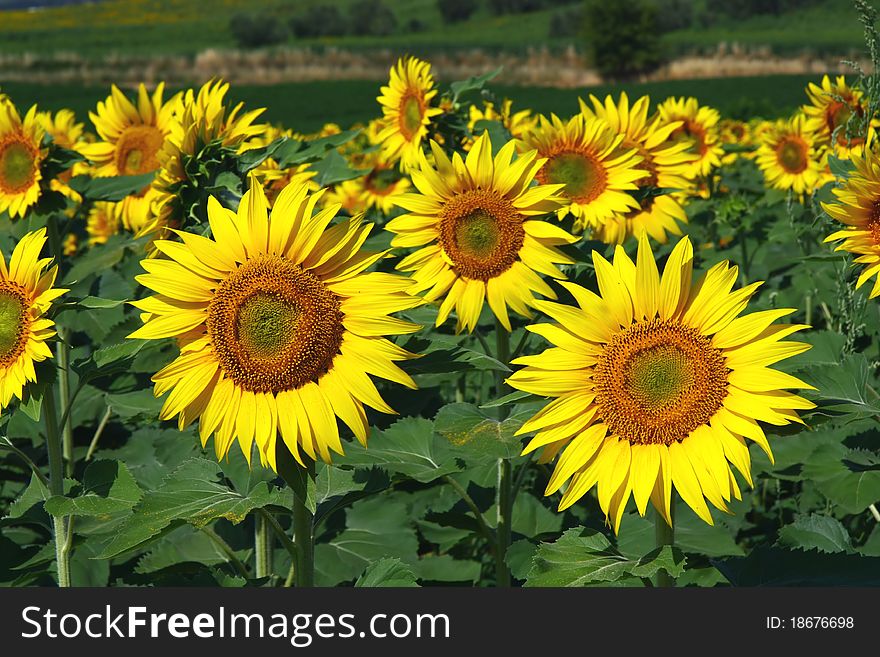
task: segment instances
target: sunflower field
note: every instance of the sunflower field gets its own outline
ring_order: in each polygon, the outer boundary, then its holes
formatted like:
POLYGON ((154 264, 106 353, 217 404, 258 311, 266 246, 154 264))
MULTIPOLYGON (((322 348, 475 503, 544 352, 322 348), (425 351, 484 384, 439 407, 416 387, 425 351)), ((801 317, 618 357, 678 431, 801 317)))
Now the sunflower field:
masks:
MULTIPOLYGON (((880 360, 880 79, 875 72, 818 78, 806 88, 801 109, 780 120, 733 121, 694 97, 583 96, 568 116, 543 116, 492 93, 493 73, 450 84, 436 81, 430 62, 406 55, 377 92, 374 121, 353 127, 328 123, 315 135, 261 121, 262 108, 231 103, 229 85, 219 78, 175 94, 160 86, 110 90, 86 117, 25 107, 0 92, 0 583, 5 586, 710 586, 880 584, 880 397, 877 365, 880 360)), ((870 20, 868 44, 880 49, 870 20)))

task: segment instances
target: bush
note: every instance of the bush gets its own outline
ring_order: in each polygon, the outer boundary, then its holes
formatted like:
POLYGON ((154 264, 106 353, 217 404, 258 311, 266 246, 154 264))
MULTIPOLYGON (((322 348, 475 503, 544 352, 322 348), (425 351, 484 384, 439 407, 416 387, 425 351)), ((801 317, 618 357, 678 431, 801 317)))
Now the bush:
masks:
POLYGON ((336 5, 317 5, 309 8, 305 13, 290 20, 290 28, 296 36, 302 38, 345 35, 348 31, 348 23, 336 5))
POLYGON ((442 17, 444 22, 448 24, 465 21, 473 14, 477 7, 476 3, 472 0, 437 0, 437 7, 442 17))
POLYGON ((593 63, 603 78, 614 80, 625 80, 656 70, 663 62, 659 36, 659 28, 656 7, 645 0, 631 0, 619 3, 611 3, 604 0, 588 0, 586 7, 587 47, 593 63))
POLYGON ((694 23, 694 4, 692 0, 654 0, 657 11, 658 26, 661 32, 668 32, 692 27, 694 23))
POLYGON ((385 36, 391 34, 395 30, 397 23, 394 13, 380 0, 360 0, 350 6, 349 15, 352 32, 357 35, 385 36))
POLYGON ((277 20, 274 16, 267 14, 237 14, 232 16, 229 26, 233 37, 240 48, 254 48, 276 44, 286 41, 288 37, 288 32, 277 20))

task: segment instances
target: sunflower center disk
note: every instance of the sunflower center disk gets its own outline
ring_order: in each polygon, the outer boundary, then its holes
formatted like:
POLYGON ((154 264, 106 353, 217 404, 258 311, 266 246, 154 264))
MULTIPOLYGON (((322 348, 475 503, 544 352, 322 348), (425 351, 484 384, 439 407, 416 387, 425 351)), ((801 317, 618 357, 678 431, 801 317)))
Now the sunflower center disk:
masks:
POLYGON ((580 202, 588 202, 600 195, 607 185, 607 174, 603 167, 593 158, 584 154, 573 152, 564 152, 551 158, 545 166, 547 171, 546 176, 547 182, 565 185, 564 192, 566 196, 580 202))
POLYGON ((440 226, 440 244, 460 275, 472 279, 488 280, 501 274, 511 267, 516 260, 524 239, 523 219, 509 201, 494 191, 477 189, 465 192, 453 198, 444 208, 440 226))
POLYGON ((777 149, 777 155, 780 165, 789 173, 795 174, 804 171, 807 167, 807 160, 806 145, 800 140, 790 138, 781 142, 777 149))
POLYGON ((35 153, 28 144, 17 141, 13 141, 4 146, 0 145, 0 188, 7 192, 17 192, 25 190, 33 183, 36 170, 35 161, 35 153))
POLYGON ((327 289, 318 278, 279 256, 264 256, 245 263, 222 282, 208 308, 207 328, 213 349, 225 374, 246 390, 271 393, 298 388, 311 381, 316 381, 329 370, 342 342, 343 326, 339 299, 327 289))
POLYGON ((163 136, 160 130, 154 126, 142 125, 127 127, 118 140, 116 155, 118 168, 122 175, 137 175, 147 173, 160 168, 157 155, 163 144, 163 136))
POLYGON ((10 281, 1 281, 0 286, 0 368, 5 368, 15 361, 24 350, 29 335, 30 321, 28 313, 24 289, 17 284, 10 281))
POLYGON ((722 353, 711 345, 710 340, 689 327, 665 320, 656 319, 638 324, 619 334, 609 342, 599 359, 594 374, 594 383, 602 419, 614 433, 632 444, 670 444, 684 439, 697 427, 708 422, 720 407, 727 392, 727 370, 722 353))
POLYGON ((423 112, 421 101, 415 95, 407 95, 400 104, 400 117, 401 130, 408 139, 417 133, 422 124, 423 112))

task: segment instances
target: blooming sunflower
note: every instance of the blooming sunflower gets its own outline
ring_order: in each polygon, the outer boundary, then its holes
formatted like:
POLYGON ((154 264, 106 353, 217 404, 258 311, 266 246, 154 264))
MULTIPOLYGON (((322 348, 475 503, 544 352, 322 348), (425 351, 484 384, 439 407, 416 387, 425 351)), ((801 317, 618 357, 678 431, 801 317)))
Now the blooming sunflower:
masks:
POLYGON ((6 211, 11 218, 23 217, 29 208, 37 202, 40 196, 41 164, 47 153, 46 149, 42 147, 45 130, 37 119, 37 107, 33 105, 22 120, 15 106, 10 102, 0 103, 0 212, 6 211))
POLYGON ((707 176, 714 167, 720 166, 724 151, 719 139, 717 124, 720 118, 719 112, 713 108, 700 105, 696 98, 678 98, 670 97, 658 106, 658 114, 665 123, 682 122, 670 135, 671 141, 687 141, 691 146, 691 152, 698 156, 691 167, 690 177, 707 176))
POLYGON ((375 153, 370 153, 360 159, 358 166, 372 169, 369 173, 362 177, 340 183, 343 189, 340 195, 348 197, 358 194, 365 208, 375 208, 385 214, 389 214, 394 207, 394 196, 411 190, 411 182, 386 163, 375 153))
POLYGON ((400 58, 396 65, 391 68, 389 84, 380 88, 381 94, 377 99, 382 106, 383 114, 383 128, 377 136, 377 141, 381 144, 383 159, 391 164, 400 161, 401 168, 406 170, 415 167, 418 163, 418 157, 432 117, 443 112, 440 108, 431 107, 431 101, 438 92, 435 88, 430 64, 413 57, 400 58))
POLYGON ((303 454, 330 462, 330 452, 343 453, 336 418, 340 418, 363 444, 369 434, 364 404, 384 413, 394 413, 380 396, 369 374, 414 387, 412 379, 393 363, 413 356, 382 336, 415 332, 420 327, 387 315, 422 303, 405 292, 410 282, 400 275, 363 272, 387 254, 359 250, 373 226, 355 217, 328 228, 339 206, 312 214, 323 191, 311 195, 302 180, 283 189, 270 213, 263 188, 252 177, 251 190, 244 195, 237 214, 224 208, 211 196, 207 211, 213 239, 177 230, 182 242, 158 240, 155 247, 169 259, 145 259, 141 264, 147 272, 136 279, 157 294, 132 303, 143 312, 144 325, 128 337, 145 339, 178 338, 181 355, 153 377, 157 397, 170 392, 161 411, 161 419, 177 417, 181 429, 198 418, 203 445, 213 435, 216 456, 223 459, 236 439, 248 460, 255 442, 262 462, 276 470, 275 452, 277 433, 296 460, 303 464, 303 454))
POLYGON ((535 293, 554 299, 556 295, 539 274, 558 279, 565 278, 555 264, 574 262, 555 247, 574 242, 578 239, 548 222, 528 218, 557 211, 562 201, 557 194, 562 185, 530 185, 545 161, 532 150, 513 161, 515 142, 508 142, 493 159, 490 137, 485 132, 476 142, 464 161, 457 152, 451 161, 435 142, 431 142, 436 168, 432 167, 422 153, 420 168, 411 173, 413 183, 420 193, 407 193, 395 197, 395 203, 410 212, 390 220, 385 228, 395 234, 391 246, 420 248, 400 261, 396 268, 412 273, 414 294, 427 290, 425 300, 434 301, 445 295, 436 320, 437 327, 443 323, 454 308, 457 315, 456 331, 475 329, 485 300, 504 328, 511 330, 507 307, 530 318, 535 293))
POLYGON ((793 191, 798 194, 809 194, 826 180, 823 174, 824 164, 816 150, 813 135, 806 127, 803 115, 797 115, 790 119, 778 121, 774 128, 763 135, 762 142, 757 151, 756 161, 763 173, 767 185, 774 188, 793 191))
POLYGON ((47 239, 45 228, 27 234, 17 244, 7 265, 5 257, 0 253, 0 409, 7 407, 13 396, 21 399, 25 385, 36 380, 34 364, 53 356, 45 341, 55 335, 54 322, 43 315, 51 308, 52 301, 68 290, 53 287, 57 272, 57 266, 47 268, 52 258, 40 259, 40 253, 47 239))
POLYGON ((834 154, 846 160, 854 152, 861 152, 865 141, 864 137, 856 135, 847 136, 847 124, 854 113, 859 120, 865 115, 867 108, 863 93, 847 84, 844 76, 840 76, 832 83, 828 75, 824 75, 820 86, 810 82, 805 90, 811 102, 801 107, 806 117, 805 128, 814 134, 819 145, 833 145, 834 154))
POLYGON ((740 316, 760 282, 731 292, 739 271, 725 261, 714 266, 699 281, 692 283, 692 246, 687 237, 680 239, 660 276, 646 236, 641 236, 635 265, 620 246, 616 247, 613 264, 593 252, 600 296, 572 283, 563 283, 579 305, 575 307, 540 300, 535 306, 559 324, 537 324, 528 328, 555 345, 538 355, 517 358, 514 363, 525 366, 507 379, 514 388, 555 399, 524 424, 519 433, 537 432, 523 452, 543 448, 542 461, 560 454, 545 494, 553 494, 568 481, 559 508, 568 508, 596 484, 599 504, 616 531, 631 493, 642 516, 649 499, 670 524, 671 486, 706 523, 713 523, 705 499, 721 510, 741 492, 728 464, 733 464, 751 486, 748 437, 774 459, 760 422, 778 425, 801 421, 795 410, 813 408, 813 404, 784 389, 810 387, 798 379, 768 366, 809 349, 807 344, 782 340, 805 326, 772 324, 794 309, 775 309, 740 316))
MULTIPOLYGON (((46 132, 51 136, 54 143, 62 147, 82 154, 89 143, 84 132, 84 123, 77 122, 74 112, 68 109, 61 109, 53 115, 49 111, 37 112, 37 118, 46 132)), ((82 200, 82 196, 71 188, 68 183, 73 176, 87 173, 90 165, 86 162, 77 162, 73 166, 50 181, 50 188, 63 194, 78 204, 82 200)))
POLYGON ((644 95, 631 104, 626 93, 622 93, 617 103, 609 94, 604 101, 590 95, 591 107, 579 98, 582 113, 589 119, 596 117, 606 120, 613 131, 623 135, 622 148, 635 148, 642 160, 638 166, 648 171, 649 175, 637 181, 639 202, 636 208, 626 213, 617 215, 600 225, 594 232, 594 237, 608 244, 621 244, 630 236, 639 236, 644 232, 660 243, 666 243, 668 232, 679 236, 681 232, 678 222, 687 223, 687 216, 679 200, 669 193, 656 193, 660 190, 687 190, 691 188, 690 170, 696 158, 689 150, 688 142, 669 143, 670 134, 681 126, 678 122, 667 124, 658 117, 648 121, 650 98, 644 95))
POLYGON ((95 202, 90 209, 87 219, 86 229, 89 236, 89 244, 103 244, 107 242, 110 237, 118 233, 122 224, 121 215, 122 204, 114 202, 95 202))
MULTIPOLYGON (((851 159, 854 167, 842 187, 832 189, 832 193, 837 197, 838 203, 822 203, 822 207, 830 216, 846 225, 844 229, 837 231, 826 238, 826 242, 844 240, 835 250, 844 250, 857 255, 855 262, 865 266, 856 283, 857 289, 880 272, 880 161, 873 149, 867 149, 861 154, 853 154, 851 159)), ((880 278, 876 278, 869 296, 874 298, 880 295, 880 278)))
POLYGON ((171 132, 158 156, 161 167, 152 185, 156 193, 154 204, 156 217, 142 230, 141 234, 161 233, 167 226, 185 220, 180 191, 189 184, 194 167, 187 168, 187 163, 194 158, 209 144, 217 144, 223 147, 236 149, 240 152, 256 147, 252 139, 266 131, 266 125, 253 123, 263 113, 265 108, 242 112, 243 102, 231 107, 224 102, 230 85, 219 80, 211 80, 203 85, 197 92, 190 88, 175 103, 175 115, 178 120, 173 123, 171 132))
POLYGON ((639 207, 638 201, 628 192, 638 190, 636 181, 649 175, 647 170, 638 167, 642 159, 635 148, 621 149, 623 135, 612 130, 607 122, 598 118, 587 119, 580 113, 564 124, 554 113, 549 121, 542 114, 537 128, 527 132, 520 143, 522 150, 537 150, 539 156, 547 160, 536 176, 542 184, 563 184, 562 194, 568 202, 558 211, 560 218, 569 212, 575 217, 575 229, 580 232, 594 230, 617 215, 623 214, 639 207))

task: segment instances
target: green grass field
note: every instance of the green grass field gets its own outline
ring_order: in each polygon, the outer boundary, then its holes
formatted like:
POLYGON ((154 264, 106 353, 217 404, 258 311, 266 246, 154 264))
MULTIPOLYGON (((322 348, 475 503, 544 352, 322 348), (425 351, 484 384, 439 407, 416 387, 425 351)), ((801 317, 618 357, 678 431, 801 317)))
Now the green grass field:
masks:
MULTIPOLYGON (((241 12, 271 13, 284 23, 313 4, 334 4, 344 12, 354 0, 298 0, 294 3, 283 0, 211 0, 209 12, 200 0, 108 0, 91 4, 62 7, 37 11, 0 11, 0 52, 74 52, 94 58, 116 52, 140 54, 197 52, 206 48, 230 48, 236 46, 229 29, 230 18, 241 12)), ((483 4, 467 22, 450 25, 444 24, 433 0, 384 0, 396 15, 398 27, 393 35, 382 37, 347 36, 296 41, 292 35, 286 45, 403 49, 426 54, 439 49, 477 47, 485 49, 521 50, 537 46, 563 47, 581 40, 576 37, 552 39, 548 31, 555 8, 524 14, 493 16, 483 4), (422 28, 416 32, 410 27, 417 20, 422 28)), ((775 16, 759 16, 740 21, 725 20, 708 27, 696 26, 663 35, 669 54, 714 47, 720 42, 770 46, 777 52, 790 53, 808 49, 814 52, 844 54, 862 47, 863 37, 851 0, 825 0, 818 5, 775 16)))
MULTIPOLYGON (((555 112, 567 116, 578 110, 577 97, 593 93, 601 96, 625 90, 632 96, 648 94, 657 102, 670 95, 695 95, 701 102, 717 107, 724 115, 742 119, 754 116, 776 117, 786 114, 805 101, 804 88, 813 76, 769 76, 750 78, 728 78, 708 80, 674 81, 572 89, 502 86, 491 86, 497 95, 512 98, 517 108, 529 107, 541 113, 555 112)), ((332 81, 327 82, 294 83, 271 86, 233 86, 232 96, 245 102, 248 107, 268 106, 266 119, 303 131, 315 130, 330 120, 346 125, 371 119, 379 113, 379 105, 375 101, 379 84, 367 81, 332 81)), ((37 85, 21 83, 2 84, 2 88, 21 108, 37 102, 41 108, 52 110, 70 107, 85 121, 90 110, 109 90, 102 87, 84 87, 80 85, 37 85)))

